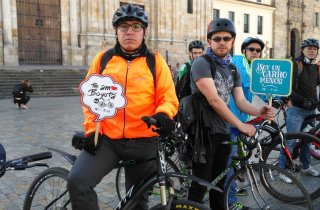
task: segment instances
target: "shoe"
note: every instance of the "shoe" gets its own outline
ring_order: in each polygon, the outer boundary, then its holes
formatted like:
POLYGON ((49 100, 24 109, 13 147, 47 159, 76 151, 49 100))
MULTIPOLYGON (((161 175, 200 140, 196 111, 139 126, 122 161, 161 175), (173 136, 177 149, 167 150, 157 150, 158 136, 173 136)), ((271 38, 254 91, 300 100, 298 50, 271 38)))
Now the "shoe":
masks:
POLYGON ((237 196, 246 196, 247 194, 247 190, 243 188, 236 187, 236 190, 237 196))
POLYGON ((24 109, 28 109, 28 107, 26 105, 22 104, 21 103, 21 108, 24 109))
POLYGON ((249 210, 249 207, 243 205, 239 202, 235 203, 229 206, 229 210, 249 210))
POLYGON ((318 177, 319 176, 319 172, 318 171, 314 169, 310 166, 308 169, 301 169, 301 171, 304 175, 305 174, 312 176, 318 177))
POLYGON ((293 160, 292 161, 293 165, 298 167, 301 168, 302 168, 303 165, 300 160, 296 159, 295 159, 293 160))
POLYGON ((292 182, 292 180, 288 177, 281 173, 280 172, 279 178, 286 183, 291 184, 292 182))

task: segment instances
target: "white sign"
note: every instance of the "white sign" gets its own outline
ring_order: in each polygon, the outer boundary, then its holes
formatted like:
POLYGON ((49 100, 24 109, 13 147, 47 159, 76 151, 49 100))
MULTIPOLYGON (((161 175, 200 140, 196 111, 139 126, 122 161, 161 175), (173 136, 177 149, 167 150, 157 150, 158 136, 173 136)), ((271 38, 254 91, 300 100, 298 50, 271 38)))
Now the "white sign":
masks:
POLYGON ((117 112, 117 109, 121 109, 125 107, 127 103, 127 100, 124 95, 124 89, 122 85, 114 81, 111 76, 104 75, 92 74, 87 78, 80 84, 79 88, 81 95, 81 103, 88 108, 94 114, 98 116, 96 121, 101 121, 106 118, 111 118, 115 116, 117 112))

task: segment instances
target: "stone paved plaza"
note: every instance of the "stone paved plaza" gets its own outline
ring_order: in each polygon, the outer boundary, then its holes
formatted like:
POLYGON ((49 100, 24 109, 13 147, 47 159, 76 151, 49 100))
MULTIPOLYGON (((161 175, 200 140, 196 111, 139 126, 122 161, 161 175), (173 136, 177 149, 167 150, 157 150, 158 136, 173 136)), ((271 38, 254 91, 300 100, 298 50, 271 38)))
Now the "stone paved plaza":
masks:
MULTIPOLYGON (((18 110, 14 105, 10 99, 4 99, 0 100, 0 117, 1 121, 0 132, 0 141, 4 146, 7 152, 7 160, 35 153, 46 151, 46 146, 60 149, 75 154, 79 152, 71 147, 71 138, 74 131, 78 130, 82 130, 82 125, 83 117, 79 97, 60 97, 58 98, 32 98, 28 104, 29 110, 18 110)), ((22 209, 25 194, 34 177, 46 168, 38 167, 22 171, 8 171, 0 180, 0 210, 15 210, 22 209)), ((100 205, 101 209, 107 209, 111 209, 116 206, 117 202, 114 180, 114 172, 99 185, 97 191, 101 200, 100 205), (113 207, 108 208, 106 206, 113 207)), ((49 164, 50 167, 55 166, 61 166, 70 169, 70 164, 56 153, 53 152, 53 158, 48 160, 42 161, 49 164)))

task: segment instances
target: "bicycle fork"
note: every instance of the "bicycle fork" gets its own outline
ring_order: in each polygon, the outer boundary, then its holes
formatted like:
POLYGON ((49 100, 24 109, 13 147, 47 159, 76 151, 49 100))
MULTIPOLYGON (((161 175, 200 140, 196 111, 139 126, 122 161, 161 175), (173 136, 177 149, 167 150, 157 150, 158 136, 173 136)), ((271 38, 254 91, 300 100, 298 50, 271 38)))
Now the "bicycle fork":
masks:
POLYGON ((255 202, 258 204, 261 209, 271 209, 271 208, 263 197, 258 186, 258 183, 255 175, 254 174, 252 165, 246 165, 245 170, 246 168, 246 172, 250 186, 250 189, 254 198, 255 202), (255 187, 257 191, 259 196, 265 205, 263 207, 260 203, 257 198, 257 196, 254 189, 255 187))

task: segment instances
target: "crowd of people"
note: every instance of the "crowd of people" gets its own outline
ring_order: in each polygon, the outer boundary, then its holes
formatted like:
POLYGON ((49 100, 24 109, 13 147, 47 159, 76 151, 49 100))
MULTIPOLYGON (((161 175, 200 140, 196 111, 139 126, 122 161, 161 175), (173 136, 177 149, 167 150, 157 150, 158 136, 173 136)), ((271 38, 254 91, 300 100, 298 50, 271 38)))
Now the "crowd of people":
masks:
MULTIPOLYGON (((261 57, 265 44, 261 39, 254 37, 249 37, 244 40, 241 47, 241 55, 231 56, 230 52, 235 42, 236 36, 236 29, 234 24, 231 20, 223 18, 215 19, 208 24, 207 35, 207 50, 201 40, 195 40, 189 43, 189 61, 181 65, 175 83, 169 68, 165 60, 160 54, 153 52, 155 59, 155 79, 152 75, 146 61, 146 56, 149 50, 145 42, 146 32, 149 25, 148 15, 144 9, 131 3, 116 9, 112 21, 116 37, 116 43, 113 49, 115 53, 102 71, 102 75, 109 77, 122 86, 124 96, 127 102, 124 108, 118 109, 113 117, 101 121, 99 132, 98 143, 94 144, 94 139, 96 127, 96 117, 87 107, 83 106, 84 120, 83 124, 86 135, 84 150, 80 154, 68 177, 68 188, 73 209, 99 209, 97 195, 94 189, 104 176, 110 173, 119 161, 150 157, 155 154, 156 148, 154 142, 157 135, 167 136, 174 128, 174 118, 177 113, 179 101, 186 96, 191 95, 199 98, 197 110, 201 113, 201 122, 208 122, 200 127, 201 132, 190 132, 189 135, 194 144, 194 153, 189 155, 193 157, 192 162, 193 175, 211 181, 225 169, 230 161, 230 157, 236 150, 229 145, 221 143, 226 140, 234 141, 237 136, 231 131, 235 128, 248 136, 253 136, 256 130, 254 126, 246 123, 250 116, 257 116, 265 119, 272 120, 274 116, 273 108, 268 105, 258 106, 252 104, 253 95, 250 89, 250 66, 253 59, 261 57), (140 116, 152 116, 159 122, 159 129, 154 132, 143 123, 140 116)), ((314 112, 317 101, 316 92, 316 87, 319 83, 319 73, 317 67, 314 63, 318 54, 319 44, 317 40, 308 39, 303 42, 300 55, 294 62, 294 75, 293 90, 287 101, 287 129, 289 133, 299 130, 304 116, 314 112)), ((156 163, 151 161, 125 169, 127 190, 141 179, 157 170, 156 163)), ((189 200, 201 202, 207 189, 193 181, 187 195, 189 200)), ((303 164, 302 172, 317 177, 319 173, 310 166, 310 153, 307 149, 301 155, 300 159, 303 164)), ((210 209, 224 209, 223 195, 213 190, 209 192, 210 209)), ((98 53, 92 62, 87 76, 100 73, 100 61, 105 51, 98 53)), ((231 195, 229 199, 230 209, 249 209, 242 205, 231 195)), ((133 209, 139 210, 147 209, 147 192, 133 209)), ((221 190, 224 186, 225 179, 217 183, 221 190)), ((234 193, 240 191, 234 183, 234 193)), ((283 177, 283 181, 290 182, 287 177, 283 177)), ((284 166, 284 159, 278 166, 284 166)))

